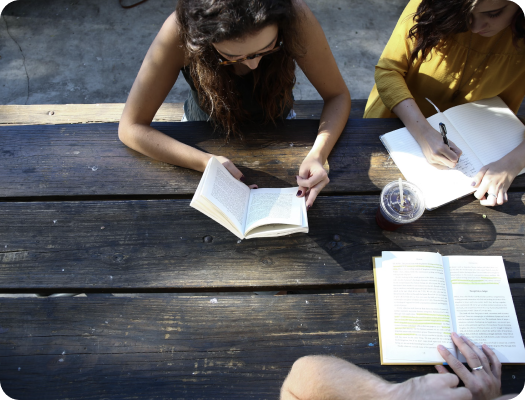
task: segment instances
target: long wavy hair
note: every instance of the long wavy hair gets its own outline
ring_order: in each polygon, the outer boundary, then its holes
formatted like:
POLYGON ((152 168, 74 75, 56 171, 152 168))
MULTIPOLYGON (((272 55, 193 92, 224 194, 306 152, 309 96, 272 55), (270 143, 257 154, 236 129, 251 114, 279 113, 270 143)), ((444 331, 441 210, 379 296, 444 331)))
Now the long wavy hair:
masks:
MULTIPOLYGON (((428 56, 433 48, 438 47, 451 36, 455 34, 465 32, 469 30, 472 17, 472 13, 479 0, 423 0, 420 4, 413 18, 415 25, 410 29, 408 37, 416 43, 410 59, 410 64, 421 56, 424 59, 428 56)), ((513 34, 513 43, 517 48, 519 40, 525 38, 525 20, 523 11, 520 7, 514 17, 511 23, 511 27, 513 34)))
POLYGON ((293 103, 292 90, 295 83, 295 60, 306 52, 298 39, 298 26, 299 12, 290 0, 179 0, 176 9, 182 39, 185 44, 189 62, 189 71, 198 94, 201 108, 209 115, 212 123, 223 130, 227 138, 232 134, 241 136, 240 127, 248 118, 248 113, 243 108, 240 95, 234 87, 234 66, 219 66, 219 56, 212 44, 228 40, 243 39, 270 25, 277 24, 279 33, 279 39, 283 41, 283 46, 279 51, 261 58, 259 65, 253 72, 254 78, 253 94, 263 109, 266 122, 273 122, 282 115, 286 107, 291 107, 293 103))

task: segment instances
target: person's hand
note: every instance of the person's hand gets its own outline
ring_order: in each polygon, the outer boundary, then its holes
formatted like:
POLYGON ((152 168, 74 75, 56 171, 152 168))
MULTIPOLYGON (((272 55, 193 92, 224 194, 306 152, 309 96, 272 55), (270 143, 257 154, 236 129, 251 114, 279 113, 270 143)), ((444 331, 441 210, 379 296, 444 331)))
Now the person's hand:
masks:
MULTIPOLYGON (((215 156, 222 164, 231 174, 234 177, 240 181, 246 184, 244 175, 242 173, 234 164, 234 163, 227 158, 222 156, 215 156)), ((255 184, 249 185, 249 187, 253 189, 257 189, 259 187, 255 184)))
POLYGON ((448 140, 450 148, 444 143, 440 132, 439 132, 431 127, 416 138, 428 162, 437 168, 441 168, 445 167, 450 168, 454 168, 459 160, 462 152, 451 140, 448 140))
POLYGON ((307 210, 311 207, 319 193, 329 182, 328 174, 323 167, 323 164, 319 158, 309 154, 303 161, 300 167, 298 176, 296 177, 299 188, 297 193, 297 197, 302 197, 306 196, 306 206, 307 210))
POLYGON ((450 373, 444 374, 428 374, 423 376, 410 379, 402 383, 391 385, 384 398, 391 400, 418 400, 422 399, 429 400, 440 400, 444 399, 451 400, 472 400, 472 393, 466 387, 457 387, 459 380, 457 376, 450 373))
POLYGON ((480 205, 489 206, 501 205, 508 201, 507 191, 514 179, 520 171, 519 167, 511 158, 505 157, 497 161, 486 165, 477 173, 471 185, 477 188, 474 196, 480 200, 480 205))
MULTIPOLYGON (((473 400, 491 400, 501 395, 501 363, 494 352, 488 346, 484 344, 481 350, 467 338, 463 336, 461 337, 455 333, 452 333, 452 339, 458 348, 465 357, 470 368, 482 367, 482 369, 469 371, 466 367, 443 346, 438 346, 439 353, 471 392, 473 400)), ((436 369, 440 373, 449 375, 445 367, 437 364, 436 369)))

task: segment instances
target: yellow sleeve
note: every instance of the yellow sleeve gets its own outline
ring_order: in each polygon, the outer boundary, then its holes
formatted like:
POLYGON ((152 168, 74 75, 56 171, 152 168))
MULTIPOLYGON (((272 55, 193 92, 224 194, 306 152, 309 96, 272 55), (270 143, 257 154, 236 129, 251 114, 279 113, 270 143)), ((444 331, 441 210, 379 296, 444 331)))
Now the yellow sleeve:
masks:
POLYGON ((413 97, 406 84, 405 77, 409 67, 409 60, 412 53, 413 45, 412 40, 408 38, 410 28, 414 25, 413 18, 413 14, 416 12, 421 0, 411 0, 403 12, 375 68, 375 80, 378 92, 384 105, 390 110, 402 101, 413 97))

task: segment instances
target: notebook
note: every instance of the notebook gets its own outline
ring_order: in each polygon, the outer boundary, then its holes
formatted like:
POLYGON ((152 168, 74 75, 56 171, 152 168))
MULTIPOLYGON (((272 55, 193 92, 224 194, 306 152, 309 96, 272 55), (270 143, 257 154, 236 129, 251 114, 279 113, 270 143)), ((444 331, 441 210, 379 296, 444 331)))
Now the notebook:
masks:
MULTIPOLYGON (((442 113, 435 105, 437 113, 427 119, 431 126, 439 131, 439 122, 445 123, 448 132, 447 137, 455 143, 463 152, 457 165, 454 169, 440 170, 428 163, 419 145, 410 133, 406 127, 388 133, 379 137, 392 158, 406 179, 419 187, 425 193, 425 202, 427 210, 431 210, 476 191, 471 185, 473 178, 483 166, 500 159, 519 145, 525 138, 525 126, 498 96, 453 107, 442 113)), ((519 173, 525 173, 525 169, 519 173)))

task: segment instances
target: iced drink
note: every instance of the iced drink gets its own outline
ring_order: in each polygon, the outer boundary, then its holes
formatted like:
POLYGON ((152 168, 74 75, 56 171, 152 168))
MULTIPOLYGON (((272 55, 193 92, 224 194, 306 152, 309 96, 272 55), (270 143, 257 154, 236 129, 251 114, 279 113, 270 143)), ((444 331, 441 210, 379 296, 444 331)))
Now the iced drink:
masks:
POLYGON ((418 187, 411 183, 406 181, 402 181, 403 201, 401 201, 401 195, 398 181, 393 181, 385 186, 381 193, 380 200, 380 205, 376 213, 376 222, 381 229, 386 230, 393 231, 404 225, 408 224, 420 218, 424 211, 425 207, 424 197, 422 192, 418 187))

